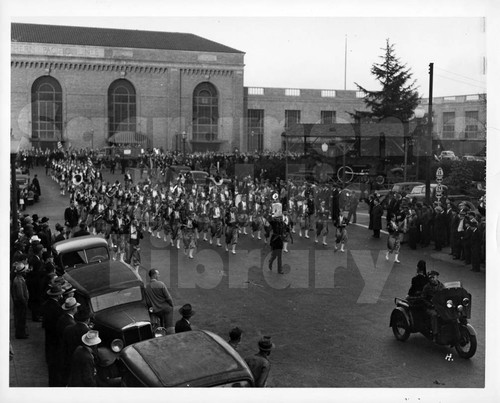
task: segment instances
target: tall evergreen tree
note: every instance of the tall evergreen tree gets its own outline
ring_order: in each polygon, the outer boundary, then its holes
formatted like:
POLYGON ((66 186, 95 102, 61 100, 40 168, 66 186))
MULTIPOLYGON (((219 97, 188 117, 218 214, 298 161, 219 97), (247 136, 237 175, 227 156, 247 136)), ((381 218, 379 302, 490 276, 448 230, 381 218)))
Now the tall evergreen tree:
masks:
POLYGON ((387 38, 384 51, 384 55, 380 57, 383 60, 381 64, 374 63, 371 69, 371 73, 375 76, 377 81, 381 84, 382 89, 378 91, 369 91, 357 83, 358 90, 364 93, 364 101, 369 110, 367 111, 356 111, 352 116, 359 119, 364 120, 368 119, 376 122, 388 118, 396 118, 402 122, 408 122, 419 102, 419 95, 416 90, 415 81, 411 81, 412 75, 410 69, 406 67, 406 64, 402 64, 395 54, 394 46, 387 38))

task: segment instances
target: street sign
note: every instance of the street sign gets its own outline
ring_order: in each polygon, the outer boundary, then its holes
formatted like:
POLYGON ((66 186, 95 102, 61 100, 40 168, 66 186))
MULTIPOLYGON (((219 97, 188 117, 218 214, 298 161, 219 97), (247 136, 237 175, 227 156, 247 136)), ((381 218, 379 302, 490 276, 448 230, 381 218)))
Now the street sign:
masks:
POLYGON ((442 196, 443 190, 443 186, 439 183, 436 188, 436 197, 440 198, 442 196))
POLYGON ((444 175, 443 169, 440 167, 439 167, 436 172, 436 177, 437 181, 438 179, 442 180, 444 175))

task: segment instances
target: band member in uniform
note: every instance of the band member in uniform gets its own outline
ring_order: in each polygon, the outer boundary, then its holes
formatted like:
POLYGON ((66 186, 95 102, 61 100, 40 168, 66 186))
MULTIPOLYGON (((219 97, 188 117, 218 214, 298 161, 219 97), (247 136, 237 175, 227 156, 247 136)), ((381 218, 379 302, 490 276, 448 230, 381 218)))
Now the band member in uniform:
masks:
POLYGON ((326 246, 327 245, 326 240, 328 232, 328 224, 329 212, 326 208, 326 201, 322 200, 319 208, 317 212, 316 229, 315 239, 315 243, 319 243, 318 238, 322 234, 322 244, 326 246))
POLYGON ((286 253, 288 253, 288 245, 291 240, 293 244, 293 242, 291 227, 292 229, 294 224, 290 217, 289 211, 285 210, 283 213, 283 250, 286 253))
POLYGON ((210 232, 210 239, 209 243, 212 244, 214 237, 216 240, 216 244, 218 247, 222 246, 220 242, 223 230, 222 214, 221 209, 217 203, 211 203, 210 204, 211 206, 209 214, 211 219, 210 232))
POLYGON ((260 200, 260 196, 256 196, 253 204, 251 218, 251 235, 253 239, 256 236, 253 234, 257 233, 257 239, 261 241, 261 231, 263 227, 262 208, 261 202, 260 200))
POLYGON ((344 214, 340 213, 338 219, 335 221, 337 225, 336 228, 336 235, 334 251, 338 251, 338 246, 340 243, 340 251, 345 252, 344 248, 346 243, 348 239, 347 226, 349 222, 348 218, 344 214))
POLYGON ((197 221, 195 217, 195 212, 190 210, 187 214, 183 217, 181 226, 182 230, 182 234, 184 246, 184 253, 189 254, 189 258, 193 259, 194 251, 196 247, 196 236, 195 232, 198 227, 197 221))
POLYGON ((232 247, 232 253, 234 254, 237 252, 235 251, 238 239, 238 231, 237 210, 237 206, 231 206, 228 210, 225 217, 225 224, 226 226, 225 235, 226 251, 229 251, 229 245, 233 246, 232 247))
POLYGON ((239 234, 244 233, 242 234, 247 235, 247 230, 246 228, 248 224, 248 205, 247 198, 245 194, 244 194, 242 195, 241 196, 241 200, 238 204, 237 209, 238 214, 238 218, 239 234))

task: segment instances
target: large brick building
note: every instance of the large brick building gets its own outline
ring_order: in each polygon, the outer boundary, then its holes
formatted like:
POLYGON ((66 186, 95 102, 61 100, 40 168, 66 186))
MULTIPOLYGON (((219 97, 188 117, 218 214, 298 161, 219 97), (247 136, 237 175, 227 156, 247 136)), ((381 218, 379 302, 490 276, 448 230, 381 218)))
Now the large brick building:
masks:
MULTIPOLYGON (((353 123, 349 112, 366 109, 360 94, 355 91, 244 87, 244 52, 223 45, 191 34, 13 23, 12 27, 11 72, 11 124, 13 137, 27 136, 35 147, 55 147, 58 142, 75 147, 99 147, 122 142, 135 142, 141 146, 174 149, 186 146, 188 150, 254 151, 275 150, 282 148, 283 133, 295 123, 353 123)), ((461 145, 459 140, 475 138, 476 143, 485 141, 486 103, 484 94, 443 99, 435 103, 434 114, 436 118, 434 130, 436 136, 458 141, 449 145, 461 145)))

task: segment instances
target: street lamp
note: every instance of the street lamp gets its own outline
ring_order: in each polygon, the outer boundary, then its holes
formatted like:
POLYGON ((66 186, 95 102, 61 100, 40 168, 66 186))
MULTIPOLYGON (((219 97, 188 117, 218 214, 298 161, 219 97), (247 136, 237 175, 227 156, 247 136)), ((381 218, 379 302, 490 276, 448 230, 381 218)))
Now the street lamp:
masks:
POLYGON ((186 145, 187 135, 186 131, 183 131, 182 133, 183 149, 183 156, 185 159, 186 153, 186 145))

